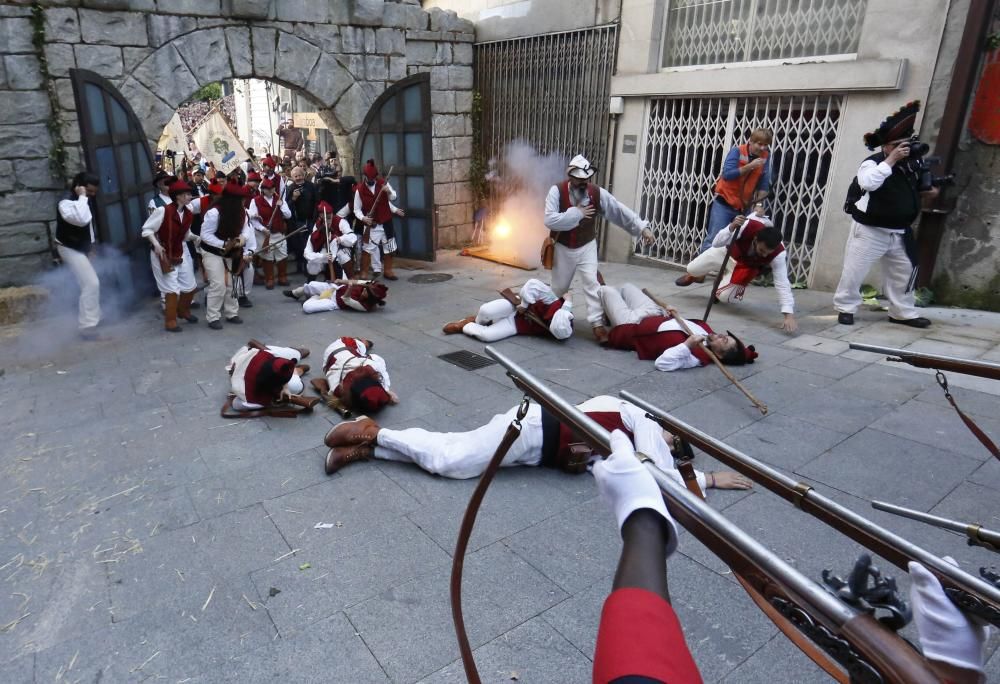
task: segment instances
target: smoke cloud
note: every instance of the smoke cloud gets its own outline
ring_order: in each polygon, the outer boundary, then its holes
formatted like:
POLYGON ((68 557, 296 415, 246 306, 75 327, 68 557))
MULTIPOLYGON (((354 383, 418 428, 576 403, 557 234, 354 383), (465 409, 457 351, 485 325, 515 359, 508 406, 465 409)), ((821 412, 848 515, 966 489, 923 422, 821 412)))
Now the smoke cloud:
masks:
POLYGON ((509 256, 530 267, 539 267, 541 246, 548 233, 543 221, 545 198, 550 188, 565 177, 566 158, 557 153, 542 155, 524 141, 514 141, 505 147, 497 177, 492 180, 494 191, 493 196, 500 199, 498 212, 491 217, 489 232, 491 252, 499 256, 509 256), (509 234, 504 235, 503 225, 509 226, 509 234))

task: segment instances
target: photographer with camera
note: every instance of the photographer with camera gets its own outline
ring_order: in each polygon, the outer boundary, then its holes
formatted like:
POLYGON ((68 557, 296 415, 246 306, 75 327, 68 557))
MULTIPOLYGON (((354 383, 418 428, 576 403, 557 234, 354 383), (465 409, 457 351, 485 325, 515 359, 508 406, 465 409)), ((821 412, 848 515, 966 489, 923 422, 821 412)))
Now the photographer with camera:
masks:
POLYGON ((916 245, 911 224, 919 217, 922 200, 934 198, 943 179, 933 179, 928 170, 930 161, 923 158, 929 148, 914 136, 914 125, 921 102, 912 101, 883 121, 876 131, 863 136, 869 150, 882 149, 863 161, 848 193, 844 208, 854 219, 846 247, 843 271, 833 301, 840 324, 853 325, 854 317, 862 302, 860 290, 863 280, 874 263, 880 262, 883 275, 883 291, 889 301, 889 322, 924 329, 932 323, 926 318, 920 317, 915 307, 915 289, 917 260, 916 245))

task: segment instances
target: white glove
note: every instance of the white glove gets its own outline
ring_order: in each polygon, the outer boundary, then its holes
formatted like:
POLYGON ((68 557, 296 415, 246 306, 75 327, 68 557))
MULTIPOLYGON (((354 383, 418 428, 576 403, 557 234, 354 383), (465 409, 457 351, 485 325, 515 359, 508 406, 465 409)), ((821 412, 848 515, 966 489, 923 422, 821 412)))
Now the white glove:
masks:
POLYGON ((571 305, 567 302, 558 310, 554 314, 549 326, 550 331, 557 340, 564 340, 570 337, 573 332, 573 315, 571 309, 571 305))
MULTIPOLYGON (((990 630, 988 626, 975 624, 948 599, 937 578, 920 563, 908 562, 908 569, 912 582, 910 593, 914 619, 917 627, 924 656, 928 659, 947 663, 956 667, 984 672, 984 649, 990 630)), ((953 559, 946 556, 944 560, 958 566, 953 559)))
POLYGON ((600 494, 609 504, 614 512, 620 529, 629 516, 636 510, 649 509, 657 512, 669 523, 671 530, 667 548, 668 557, 677 547, 678 531, 675 524, 667 510, 660 490, 652 476, 636 457, 634 447, 626 435, 621 430, 615 430, 611 435, 612 453, 608 458, 595 464, 593 470, 600 494))

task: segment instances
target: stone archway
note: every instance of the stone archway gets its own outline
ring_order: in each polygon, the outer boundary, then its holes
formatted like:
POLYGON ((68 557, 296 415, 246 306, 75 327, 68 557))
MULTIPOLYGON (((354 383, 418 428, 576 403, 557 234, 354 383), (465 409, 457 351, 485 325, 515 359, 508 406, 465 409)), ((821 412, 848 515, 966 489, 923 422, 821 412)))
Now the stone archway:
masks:
POLYGON ((39 0, 44 29, 41 53, 33 41, 32 9, 19 0, 0 0, 0 54, 19 71, 0 79, 0 141, 20 162, 0 165, 0 285, 26 283, 47 261, 48 236, 54 229, 56 199, 65 179, 40 173, 51 151, 61 143, 67 159, 61 175, 71 175, 81 168, 81 134, 68 70, 75 68, 90 70, 111 82, 130 103, 152 145, 178 105, 205 84, 233 78, 262 78, 297 89, 316 103, 344 156, 353 158, 358 132, 372 103, 393 83, 419 72, 430 73, 434 152, 435 243, 438 248, 462 245, 471 235, 472 200, 467 186, 471 148, 472 60, 473 24, 435 7, 425 12, 415 0, 354 0, 350 2, 271 0, 207 0, 203 2, 158 2, 153 13, 148 0, 80 0, 68 8, 63 0, 39 0), (56 120, 62 139, 51 137, 45 122, 56 120))

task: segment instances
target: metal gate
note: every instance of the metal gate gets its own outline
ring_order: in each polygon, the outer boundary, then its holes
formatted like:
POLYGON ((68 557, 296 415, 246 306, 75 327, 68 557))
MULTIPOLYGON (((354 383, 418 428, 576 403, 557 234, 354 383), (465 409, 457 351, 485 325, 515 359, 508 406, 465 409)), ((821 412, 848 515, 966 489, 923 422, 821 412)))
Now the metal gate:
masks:
POLYGON ((649 247, 637 245, 635 254, 676 265, 686 265, 696 254, 707 227, 708 213, 715 183, 729 148, 745 142, 755 128, 771 128, 774 133, 771 155, 772 218, 782 231, 789 256, 789 276, 792 281, 808 281, 826 199, 827 182, 836 141, 842 96, 834 95, 746 97, 740 98, 656 99, 650 100, 640 185, 640 215, 649 220, 656 239, 649 247))
POLYGON ((542 154, 559 153, 568 157, 580 153, 603 172, 606 168, 610 118, 609 108, 610 84, 616 58, 617 24, 594 28, 477 44, 475 48, 475 83, 482 100, 482 155, 484 159, 501 158, 504 147, 515 139, 525 141, 542 154))

